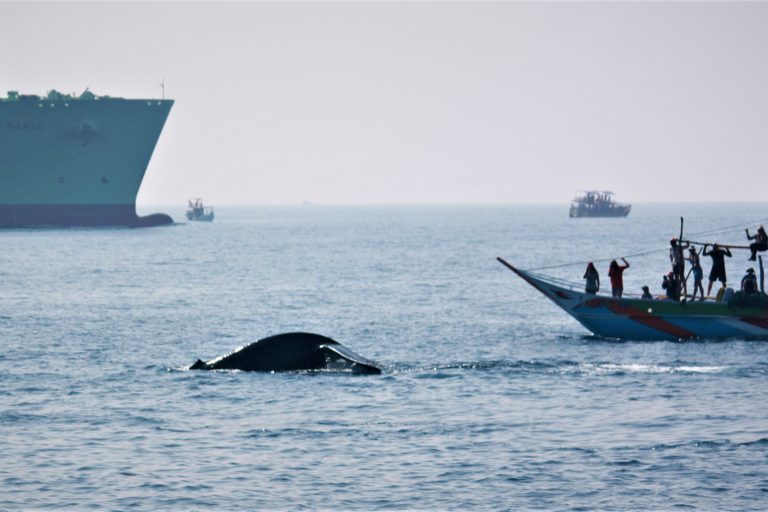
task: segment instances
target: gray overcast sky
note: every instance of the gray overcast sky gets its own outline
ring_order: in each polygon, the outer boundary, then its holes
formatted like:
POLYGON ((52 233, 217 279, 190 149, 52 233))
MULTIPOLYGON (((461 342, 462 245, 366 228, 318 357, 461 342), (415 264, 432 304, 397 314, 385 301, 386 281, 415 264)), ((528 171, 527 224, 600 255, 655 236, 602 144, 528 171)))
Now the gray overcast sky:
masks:
POLYGON ((768 3, 351 3, 56 3, 3 3, 0 28, 0 89, 41 94, 52 88, 78 93, 88 86, 94 93, 128 97, 160 97, 160 78, 165 78, 167 95, 176 101, 138 197, 142 204, 176 204, 201 195, 211 204, 337 203, 424 203, 565 202, 580 188, 606 188, 628 201, 764 201, 768 174, 768 3))

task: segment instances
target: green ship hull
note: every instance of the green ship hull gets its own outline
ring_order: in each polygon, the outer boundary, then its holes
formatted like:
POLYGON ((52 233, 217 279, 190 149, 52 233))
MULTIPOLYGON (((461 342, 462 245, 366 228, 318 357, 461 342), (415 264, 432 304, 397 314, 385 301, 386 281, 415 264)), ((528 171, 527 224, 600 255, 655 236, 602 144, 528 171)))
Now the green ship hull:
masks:
POLYGON ((47 97, 25 96, 10 92, 8 98, 0 99, 0 178, 0 227, 59 226, 151 226, 172 223, 170 216, 162 214, 138 217, 135 207, 136 197, 151 157, 174 100, 146 100, 99 97, 87 92, 77 98, 52 91, 47 97))

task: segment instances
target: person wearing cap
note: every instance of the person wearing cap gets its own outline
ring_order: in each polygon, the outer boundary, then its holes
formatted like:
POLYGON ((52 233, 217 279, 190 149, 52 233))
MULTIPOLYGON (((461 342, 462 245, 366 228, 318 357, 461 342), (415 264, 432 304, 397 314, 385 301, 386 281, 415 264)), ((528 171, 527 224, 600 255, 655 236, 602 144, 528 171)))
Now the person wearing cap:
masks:
POLYGON ((751 256, 749 259, 751 261, 756 261, 756 255, 758 251, 763 252, 768 250, 768 235, 762 225, 760 225, 757 230, 757 232, 753 237, 749 233, 749 229, 745 229, 748 240, 754 240, 756 241, 750 244, 751 256))
POLYGON ((754 268, 748 268, 745 275, 742 279, 741 284, 741 291, 747 296, 757 293, 757 280, 755 274, 754 268))
POLYGON ((692 300, 695 300, 696 293, 700 289, 701 300, 704 300, 703 277, 703 270, 700 263, 700 258, 694 246, 689 247, 689 254, 688 261, 690 261, 692 268, 691 272, 692 272, 694 279, 694 291, 692 295, 692 300))
POLYGON ((586 281, 585 292, 589 294, 596 294, 599 289, 600 285, 599 274, 594 265, 593 262, 590 261, 587 266, 585 273, 583 277, 586 281))
POLYGON ((642 287, 643 293, 641 298, 644 300, 652 300, 653 298, 651 294, 650 293, 649 288, 646 284, 642 287))

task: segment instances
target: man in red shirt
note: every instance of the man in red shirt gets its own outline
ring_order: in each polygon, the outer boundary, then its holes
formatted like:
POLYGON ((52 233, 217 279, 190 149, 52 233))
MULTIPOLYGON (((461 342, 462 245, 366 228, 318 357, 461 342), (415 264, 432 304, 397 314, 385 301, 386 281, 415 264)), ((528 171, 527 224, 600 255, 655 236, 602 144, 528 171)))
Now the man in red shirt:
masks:
POLYGON ((623 293, 623 271, 627 269, 630 265, 625 258, 621 258, 624 263, 623 267, 615 260, 610 261, 609 274, 612 290, 612 296, 615 298, 621 298, 623 293))

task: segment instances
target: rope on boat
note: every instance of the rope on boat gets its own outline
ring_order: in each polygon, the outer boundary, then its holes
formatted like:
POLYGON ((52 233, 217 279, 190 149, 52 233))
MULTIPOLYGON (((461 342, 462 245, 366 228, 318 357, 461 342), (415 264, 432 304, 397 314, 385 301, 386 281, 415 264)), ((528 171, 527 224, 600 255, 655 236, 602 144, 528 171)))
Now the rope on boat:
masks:
POLYGON ((525 272, 536 278, 549 283, 571 288, 577 287, 578 288, 582 288, 583 284, 568 280, 547 275, 540 274, 533 272, 527 271, 525 272))
POLYGON ((764 223, 768 223, 768 218, 760 219, 746 223, 742 223, 730 226, 715 228, 708 230, 693 233, 688 236, 699 236, 720 234, 724 234, 737 231, 735 228, 739 228, 739 230, 746 228, 750 226, 759 225, 764 223))
MULTIPOLYGON (((702 231, 694 233, 688 236, 696 237, 705 235, 709 236, 719 234, 724 234, 736 232, 754 225, 761 225, 768 222, 768 218, 757 220, 725 227, 702 231)), ((728 244, 718 243, 718 246, 733 249, 750 249, 749 245, 728 244)), ((703 246, 707 245, 712 246, 716 243, 714 242, 704 242, 691 240, 686 238, 681 241, 703 246)))
POLYGON ((615 259, 619 260, 623 258, 634 258, 662 252, 668 252, 667 247, 662 249, 657 249, 615 257, 592 260, 583 260, 560 264, 536 267, 524 269, 527 272, 534 271, 557 268, 580 265, 584 265, 587 261, 591 261, 594 263, 598 263, 609 262, 615 259))
MULTIPOLYGON (((524 272, 537 279, 547 283, 557 285, 562 287, 566 287, 572 290, 584 289, 584 284, 582 283, 571 281, 564 279, 528 271, 524 272)), ((641 297, 643 294, 631 292, 626 292, 622 294, 625 297, 641 297)))
MULTIPOLYGON (((622 256, 591 260, 582 260, 559 264, 542 266, 525 269, 526 272, 582 265, 589 261, 596 263, 603 263, 624 258, 635 258, 663 252, 667 252, 669 248, 651 250, 622 256)), ((699 236, 732 233, 751 226, 768 223, 768 218, 733 225, 696 232, 688 236, 699 236)), ((749 245, 733 245, 718 243, 719 247, 724 247, 736 249, 749 249, 749 245)), ((713 246, 714 242, 703 242, 693 241, 686 238, 683 241, 702 246, 706 245, 713 246)))

